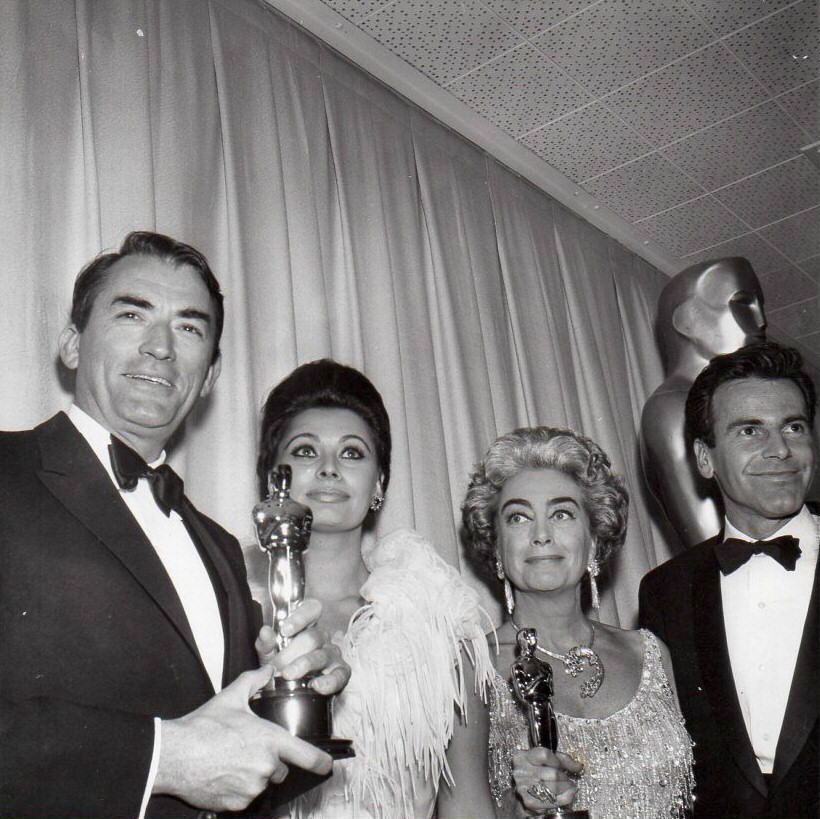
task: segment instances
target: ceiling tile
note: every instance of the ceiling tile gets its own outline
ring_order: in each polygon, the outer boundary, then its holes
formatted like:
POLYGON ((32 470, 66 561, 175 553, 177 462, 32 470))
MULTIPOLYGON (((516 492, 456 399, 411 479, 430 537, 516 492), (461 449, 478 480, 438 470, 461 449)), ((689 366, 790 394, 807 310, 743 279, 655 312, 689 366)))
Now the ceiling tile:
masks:
POLYGON ((485 0, 488 6, 506 21, 522 35, 529 38, 560 22, 569 16, 592 4, 590 0, 530 0, 526 3, 519 0, 485 0))
POLYGON ((801 146, 805 143, 805 134, 793 121, 786 117, 776 103, 769 101, 662 149, 664 155, 710 190, 726 185, 739 178, 751 175, 797 155, 801 146))
POLYGON ((435 81, 444 84, 522 42, 508 27, 499 24, 498 18, 479 0, 396 0, 396 2, 372 14, 360 23, 360 27, 392 52, 435 81))
POLYGON ((743 233, 747 228, 730 213, 722 204, 710 196, 706 196, 660 214, 641 220, 636 225, 661 244, 682 255, 693 253, 701 249, 713 247, 743 233))
POLYGON ((780 222, 760 230, 758 233, 792 260, 798 262, 802 259, 817 255, 820 251, 820 206, 788 218, 780 222))
POLYGON ((798 338, 813 332, 817 330, 820 319, 820 296, 776 310, 767 313, 768 320, 790 334, 798 338))
POLYGON ((740 256, 749 260, 753 267, 758 277, 780 270, 795 267, 790 261, 757 234, 752 232, 736 237, 715 247, 711 247, 706 250, 688 255, 684 257, 682 269, 696 263, 710 259, 740 256))
POLYGON ((601 173, 651 151, 651 146, 641 138, 603 105, 597 102, 557 120, 523 137, 520 141, 566 176, 578 182, 601 173))
POLYGON ((820 254, 800 261, 799 266, 802 270, 818 282, 820 282, 820 254))
POLYGON ((517 136, 590 102, 591 96, 555 65, 545 58, 530 45, 526 43, 450 83, 447 88, 458 98, 508 133, 517 136))
POLYGON ((778 94, 817 78, 820 73, 820 41, 818 37, 816 0, 804 0, 770 17, 727 38, 724 42, 773 94, 778 94))
POLYGON ((716 43, 618 91, 605 98, 606 103, 620 112, 625 121, 659 147, 762 102, 766 95, 759 85, 751 81, 747 71, 720 43, 716 43))
POLYGON ((533 42, 594 94, 601 95, 632 81, 710 42, 714 35, 678 0, 603 0, 532 40, 533 42))
POLYGON ((790 265, 786 267, 758 277, 764 292, 766 313, 796 302, 812 298, 820 295, 820 285, 798 269, 790 265))
POLYGON ((805 336, 800 339, 801 344, 810 350, 816 355, 820 355, 820 331, 818 331, 805 336))
POLYGON ((820 136, 820 80, 815 80, 786 93, 776 98, 789 114, 794 119, 803 127, 812 140, 820 136))
POLYGON ((793 0, 685 0, 686 4, 691 8, 720 36, 724 36, 740 28, 744 27, 768 15, 795 1, 793 0))
POLYGON ((366 16, 376 10, 389 4, 393 0, 322 0, 322 2, 352 22, 358 22, 366 16))
POLYGON ((585 182, 583 188, 621 215, 630 220, 637 220, 668 209, 680 203, 702 195, 703 190, 657 152, 636 160, 585 182))
POLYGON ((781 220, 786 217, 820 204, 820 172, 805 156, 800 156, 715 192, 714 196, 754 229, 781 220))

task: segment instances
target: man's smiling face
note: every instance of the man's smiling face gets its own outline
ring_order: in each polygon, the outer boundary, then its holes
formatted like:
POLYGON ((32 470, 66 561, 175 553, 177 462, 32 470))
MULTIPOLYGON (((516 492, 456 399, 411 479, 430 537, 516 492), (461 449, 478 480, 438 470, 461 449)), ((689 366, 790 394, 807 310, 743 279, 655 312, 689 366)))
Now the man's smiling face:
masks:
POLYGON ((64 331, 60 341, 60 356, 67 367, 76 370, 75 403, 117 437, 123 439, 149 460, 155 459, 199 398, 209 392, 218 376, 220 361, 211 362, 214 345, 214 308, 206 285, 193 267, 174 265, 157 258, 133 255, 118 260, 110 269, 95 299, 86 326, 81 332, 72 324, 64 331))
POLYGON ((715 446, 710 448, 702 440, 695 441, 695 452, 699 470, 704 477, 716 479, 721 492, 727 517, 731 523, 749 536, 764 538, 776 531, 787 519, 800 511, 813 476, 815 460, 814 442, 804 398, 796 384, 788 379, 765 379, 750 377, 726 382, 717 388, 712 399, 712 416, 715 446))

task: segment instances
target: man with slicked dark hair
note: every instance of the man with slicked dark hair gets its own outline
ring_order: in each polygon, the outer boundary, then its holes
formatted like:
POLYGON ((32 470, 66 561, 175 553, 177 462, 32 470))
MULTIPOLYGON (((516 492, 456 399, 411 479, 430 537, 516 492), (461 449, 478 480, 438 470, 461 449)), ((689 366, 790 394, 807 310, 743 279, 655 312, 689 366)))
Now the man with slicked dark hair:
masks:
POLYGON ((696 792, 695 819, 769 817, 783 819, 815 819, 820 815, 818 741, 819 682, 817 572, 820 517, 805 504, 815 467, 816 445, 813 429, 817 394, 796 350, 766 341, 712 359, 691 386, 686 402, 686 434, 701 475, 717 484, 725 515, 721 534, 693 547, 647 574, 640 587, 640 622, 663 639, 670 650, 681 707, 694 744, 696 792))
POLYGON ((83 269, 76 283, 70 322, 59 339, 62 364, 75 373, 74 405, 32 430, 0 434, 0 817, 216 817, 216 811, 262 810, 255 798, 270 784, 282 784, 291 764, 312 772, 314 781, 331 770, 330 756, 251 712, 247 701, 277 673, 289 679, 316 671, 312 687, 326 695, 344 686, 350 671, 314 625, 322 611, 319 602, 305 600, 287 621, 293 640, 276 654, 270 628, 260 629, 259 609, 251 599, 238 541, 195 508, 185 495, 181 481, 164 461, 166 445, 198 400, 212 390, 220 371, 219 341, 223 322, 222 293, 205 257, 191 246, 155 232, 129 233, 119 250, 98 257, 83 269))

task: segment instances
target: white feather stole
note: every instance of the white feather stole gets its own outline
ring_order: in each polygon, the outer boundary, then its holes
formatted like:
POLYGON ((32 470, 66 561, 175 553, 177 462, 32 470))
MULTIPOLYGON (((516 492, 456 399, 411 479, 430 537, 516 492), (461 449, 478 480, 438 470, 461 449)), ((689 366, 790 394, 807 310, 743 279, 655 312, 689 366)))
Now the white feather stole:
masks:
POLYGON ((353 669, 350 682, 334 704, 334 734, 353 739, 356 757, 334 764, 333 778, 291 804, 295 817, 373 816, 377 819, 392 819, 431 815, 440 777, 452 781, 444 752, 452 736, 456 709, 464 710, 465 683, 462 664, 465 653, 475 669, 476 687, 484 699, 492 668, 485 634, 493 625, 479 603, 479 597, 416 531, 400 530, 382 538, 363 558, 371 574, 360 590, 365 604, 353 615, 342 643, 343 656, 353 669))

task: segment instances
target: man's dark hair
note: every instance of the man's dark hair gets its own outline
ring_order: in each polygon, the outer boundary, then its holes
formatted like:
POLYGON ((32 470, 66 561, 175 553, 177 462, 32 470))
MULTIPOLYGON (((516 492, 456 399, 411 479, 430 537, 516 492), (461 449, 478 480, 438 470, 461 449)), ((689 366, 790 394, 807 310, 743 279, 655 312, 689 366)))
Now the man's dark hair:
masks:
POLYGON ((811 379, 802 369, 802 357, 796 349, 769 341, 749 345, 731 353, 714 357, 696 378, 688 393, 685 409, 685 434, 687 447, 691 448, 695 440, 701 440, 709 447, 715 447, 712 406, 715 392, 721 385, 730 381, 751 378, 770 380, 790 380, 798 387, 804 399, 808 422, 813 426, 816 407, 816 391, 811 379))
POLYGON ((205 256, 193 247, 163 234, 145 231, 133 231, 126 236, 118 251, 99 255, 82 269, 75 282, 71 312, 71 321, 81 333, 85 329, 96 298, 112 266, 119 260, 129 256, 143 256, 167 262, 177 268, 187 266, 194 269, 207 287, 214 309, 215 330, 212 363, 216 361, 220 354, 219 344, 224 324, 223 294, 205 256))
POLYGON ((321 359, 299 366, 273 388, 264 405, 262 417, 257 475, 262 496, 266 494, 268 474, 276 464, 277 453, 284 427, 294 416, 303 411, 316 408, 338 408, 351 410, 360 416, 373 432, 376 450, 376 458, 382 479, 382 491, 386 492, 390 476, 392 442, 389 417, 380 394, 370 380, 360 371, 331 359, 321 359))

